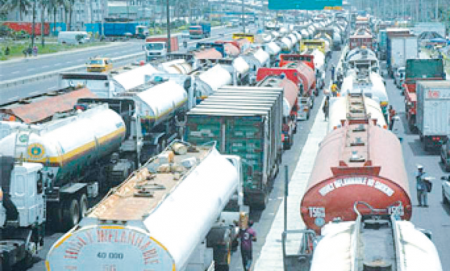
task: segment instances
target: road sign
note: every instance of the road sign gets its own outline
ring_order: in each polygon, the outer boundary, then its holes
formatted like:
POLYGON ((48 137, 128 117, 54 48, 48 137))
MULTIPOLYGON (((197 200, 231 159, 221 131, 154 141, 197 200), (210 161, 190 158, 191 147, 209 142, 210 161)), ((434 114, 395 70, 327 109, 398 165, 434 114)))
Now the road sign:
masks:
POLYGON ((317 10, 329 9, 339 10, 342 5, 342 0, 269 0, 269 9, 272 10, 317 10))

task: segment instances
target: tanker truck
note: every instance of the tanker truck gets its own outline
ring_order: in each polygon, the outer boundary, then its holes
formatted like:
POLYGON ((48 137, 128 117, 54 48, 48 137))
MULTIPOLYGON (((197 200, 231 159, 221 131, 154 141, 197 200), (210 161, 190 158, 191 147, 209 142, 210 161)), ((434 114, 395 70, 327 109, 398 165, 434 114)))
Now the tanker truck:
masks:
POLYGON ((242 203, 242 173, 240 157, 222 155, 216 149, 215 143, 196 147, 184 142, 174 142, 162 153, 152 158, 130 176, 99 203, 90 210, 77 227, 73 228, 53 244, 47 255, 46 264, 48 270, 114 270, 118 271, 135 270, 190 270, 194 271, 215 270, 229 270, 232 243, 239 232, 235 222, 240 221, 240 214, 249 210, 242 203))
MULTIPOLYGON (((442 271, 442 266, 437 249, 431 239, 431 232, 418 228, 411 222, 398 219, 398 213, 389 214, 389 209, 376 209, 365 202, 356 201, 354 205, 353 211, 357 217, 355 221, 341 222, 331 222, 322 227, 322 233, 319 237, 311 230, 288 230, 283 232, 282 237, 284 271, 320 271, 324 270, 343 271, 353 270, 357 271, 374 270, 386 270, 417 271, 421 270, 442 271)), ((396 209, 401 209, 402 205, 395 205, 396 209)))

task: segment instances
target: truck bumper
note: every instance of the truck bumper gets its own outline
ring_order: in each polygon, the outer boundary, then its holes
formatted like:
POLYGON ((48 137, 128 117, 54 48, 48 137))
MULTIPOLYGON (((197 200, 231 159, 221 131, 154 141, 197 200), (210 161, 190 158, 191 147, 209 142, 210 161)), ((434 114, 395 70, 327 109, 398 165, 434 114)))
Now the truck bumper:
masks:
POLYGON ((244 204, 253 208, 255 207, 258 208, 264 206, 264 208, 266 203, 267 193, 266 192, 260 189, 256 189, 246 188, 244 190, 244 204))
POLYGON ((423 139, 424 149, 427 150, 434 150, 441 147, 444 143, 446 139, 446 136, 424 136, 423 139))

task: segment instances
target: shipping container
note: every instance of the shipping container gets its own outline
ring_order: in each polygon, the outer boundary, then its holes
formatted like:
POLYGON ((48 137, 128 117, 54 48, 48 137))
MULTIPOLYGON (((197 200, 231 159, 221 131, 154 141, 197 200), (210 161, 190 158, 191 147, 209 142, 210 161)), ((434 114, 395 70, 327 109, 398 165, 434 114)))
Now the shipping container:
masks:
POLYGON ((405 67, 408 59, 418 59, 418 40, 416 36, 409 34, 388 33, 387 52, 387 66, 389 74, 393 77, 396 70, 401 67, 405 67))
POLYGON ((445 80, 438 80, 434 81, 418 81, 416 90, 417 92, 417 111, 416 122, 420 138, 423 143, 425 151, 436 147, 440 147, 447 139, 447 137, 450 133, 450 125, 449 121, 450 109, 450 82, 445 80))
POLYGON ((189 141, 198 145, 213 141, 218 141, 217 147, 221 153, 237 155, 242 158, 245 172, 244 183, 245 203, 253 207, 265 209, 271 184, 278 172, 282 153, 282 143, 281 139, 283 102, 283 88, 247 87, 229 87, 220 89, 215 93, 187 114, 187 127, 186 136, 189 141), (233 105, 225 104, 230 106, 217 105, 216 101, 232 101, 236 98, 241 100, 233 105), (261 103, 253 103, 257 100, 261 103))

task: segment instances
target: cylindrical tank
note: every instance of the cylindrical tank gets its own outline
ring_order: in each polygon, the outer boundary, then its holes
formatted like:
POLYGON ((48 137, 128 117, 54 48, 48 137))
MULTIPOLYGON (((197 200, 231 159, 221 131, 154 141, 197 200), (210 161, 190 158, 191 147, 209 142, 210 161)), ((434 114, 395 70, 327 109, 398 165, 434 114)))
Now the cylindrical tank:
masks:
POLYGON ((314 49, 311 53, 312 56, 314 56, 314 65, 317 71, 318 70, 322 72, 325 72, 325 56, 320 50, 316 49, 314 49))
MULTIPOLYGON (((347 120, 348 100, 346 97, 337 97, 330 99, 329 111, 329 115, 328 132, 330 132, 338 128, 342 127, 342 120, 347 120)), ((377 121, 376 125, 382 128, 387 129, 388 127, 382 110, 378 102, 366 97, 364 100, 366 112, 369 116, 370 113, 370 118, 377 121)))
POLYGON ((289 38, 285 37, 284 37, 279 40, 278 39, 278 43, 281 48, 282 52, 290 52, 293 46, 293 44, 292 42, 289 38))
MULTIPOLYGON (((391 257, 391 248, 396 249, 396 257, 392 257, 392 263, 397 266, 396 270, 403 270, 407 271, 418 270, 424 270, 443 271, 438 252, 432 240, 424 234, 409 221, 396 221, 392 228, 396 230, 393 232, 390 227, 366 227, 370 230, 365 230, 357 220, 356 222, 340 222, 327 224, 322 231, 322 237, 314 249, 314 254, 310 271, 321 271, 325 270, 342 271, 354 270, 354 261, 349 259, 358 258, 360 263, 366 259, 369 264, 373 260, 369 257, 364 257, 365 252, 370 251, 377 253, 381 244, 387 247, 383 249, 391 257), (355 256, 358 251, 362 254, 359 258, 355 256), (361 242, 363 238, 367 240, 367 243, 361 242), (390 242, 387 242, 387 237, 390 242)), ((385 259, 376 259, 380 263, 386 263, 385 259)), ((376 269, 381 270, 386 268, 380 267, 375 267, 376 269)), ((366 270, 365 267, 359 270, 366 270)))
POLYGON ((398 139, 392 132, 376 126, 369 122, 369 124, 352 124, 337 129, 328 134, 321 143, 307 186, 300 208, 301 215, 307 227, 319 233, 322 226, 333 220, 352 221, 357 218, 353 208, 355 201, 363 201, 378 209, 386 209, 390 206, 400 201, 403 207, 401 218, 409 220, 412 213, 412 206, 409 189, 409 183, 404 163, 401 144, 398 139))
POLYGON ((298 41, 297 36, 293 33, 292 33, 288 35, 288 37, 291 41, 294 46, 298 41))
POLYGON ((48 172, 52 172, 54 176, 52 183, 56 186, 61 186, 70 181, 77 176, 82 173, 87 166, 95 164, 97 161, 118 150, 125 136, 126 128, 121 116, 114 111, 108 108, 107 105, 98 105, 91 109, 77 113, 73 116, 62 119, 55 120, 44 124, 27 129, 16 130, 4 138, 0 142, 0 151, 3 155, 15 157, 16 139, 22 140, 21 143, 27 142, 26 153, 17 154, 28 162, 33 162, 45 164, 48 168, 48 172))
POLYGON ((341 95, 345 97, 349 93, 359 93, 363 92, 365 96, 373 99, 379 102, 384 114, 386 114, 389 101, 385 85, 384 84, 383 79, 379 74, 374 72, 370 72, 370 75, 362 77, 358 77, 355 71, 351 70, 346 74, 349 75, 344 78, 341 88, 341 95))
POLYGON ((219 88, 225 85, 231 85, 233 81, 230 72, 218 64, 206 71, 202 73, 198 76, 198 80, 194 83, 197 85, 196 92, 197 99, 202 100, 210 95, 219 88))
POLYGON ((193 52, 195 58, 198 59, 222 59, 223 57, 221 53, 213 48, 202 50, 193 52))
MULTIPOLYGON (((156 270, 163 271, 186 270, 189 260, 203 241, 232 196, 238 190, 239 178, 236 168, 212 146, 208 147, 197 147, 197 153, 189 152, 179 158, 175 155, 176 166, 183 169, 183 174, 173 173, 149 173, 146 167, 140 169, 91 210, 79 225, 63 236, 51 247, 46 259, 49 270, 69 270, 104 270, 113 266, 113 270, 119 271, 134 270, 156 270), (146 177, 154 181, 147 186, 157 185, 152 197, 135 195, 139 192, 137 186, 147 185, 146 177), (191 159, 195 163, 193 167, 185 167, 181 160, 191 159)), ((153 166, 158 159, 145 166, 153 166)))
POLYGON ((254 56, 259 62, 262 67, 267 66, 268 66, 269 58, 270 60, 270 55, 266 52, 260 48, 256 50, 257 51, 253 53, 254 56))
POLYGON ((263 46, 265 51, 271 56, 275 56, 279 54, 281 52, 281 48, 274 42, 273 41, 268 43, 263 46))
POLYGON ((232 65, 235 71, 238 75, 242 75, 247 73, 248 72, 250 68, 247 62, 241 57, 236 57, 238 58, 234 59, 232 65))
POLYGON ((183 59, 178 59, 180 60, 175 60, 163 63, 160 66, 160 70, 161 70, 170 74, 188 74, 192 72, 193 70, 192 66, 183 59))
POLYGON ((276 38, 280 37, 280 33, 276 31, 272 31, 271 34, 273 38, 274 36, 274 39, 278 39, 276 38))
POLYGON ((294 82, 286 78, 281 79, 279 76, 268 76, 257 86, 262 87, 274 87, 283 88, 284 92, 283 107, 283 117, 289 117, 290 114, 293 108, 296 104, 298 99, 299 89, 294 82))
POLYGON ((292 68, 297 70, 297 76, 300 77, 303 87, 303 94, 304 96, 308 96, 312 94, 312 92, 315 88, 316 80, 316 75, 314 69, 310 67, 310 66, 303 62, 296 62, 292 63, 289 63, 281 68, 292 68))
POLYGON ((240 52, 243 53, 248 50, 251 46, 251 44, 249 40, 244 38, 240 38, 242 39, 236 39, 235 41, 239 44, 240 52))
POLYGON ((133 98, 140 103, 139 112, 141 117, 148 129, 156 126, 173 116, 173 113, 186 105, 188 98, 187 93, 183 87, 173 81, 167 81, 139 93, 133 98))
POLYGON ((306 39, 310 39, 311 37, 311 36, 308 30, 306 29, 302 29, 300 32, 302 36, 302 38, 306 39))
POLYGON ((232 44, 230 43, 225 43, 224 45, 224 49, 226 53, 226 55, 233 57, 235 57, 239 55, 240 53, 240 49, 232 44))

